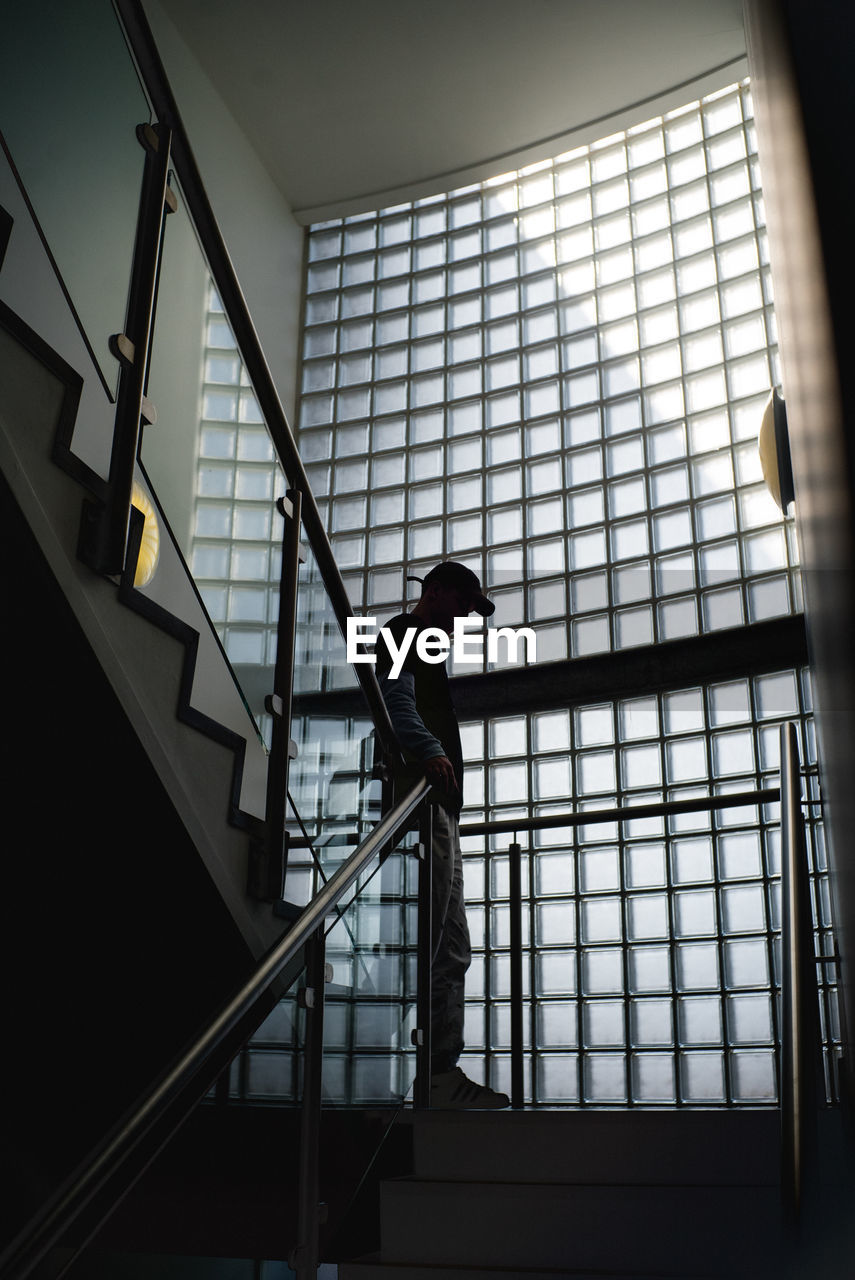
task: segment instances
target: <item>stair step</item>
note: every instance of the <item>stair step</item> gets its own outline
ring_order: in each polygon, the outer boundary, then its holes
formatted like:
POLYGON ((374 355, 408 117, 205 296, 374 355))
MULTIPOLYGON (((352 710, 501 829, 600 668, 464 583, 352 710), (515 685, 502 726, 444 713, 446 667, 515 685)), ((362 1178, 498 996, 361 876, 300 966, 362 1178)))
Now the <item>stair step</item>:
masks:
POLYGON ((463 1181, 537 1183, 772 1185, 779 1181, 780 1119, 775 1111, 577 1111, 484 1112, 412 1112, 415 1175, 420 1179, 463 1181))
POLYGON ((481 1268, 568 1269, 684 1277, 702 1266, 702 1274, 765 1274, 762 1268, 775 1260, 775 1244, 781 1237, 781 1213, 777 1189, 768 1187, 676 1186, 568 1186, 490 1182, 442 1183, 410 1178, 387 1182, 381 1188, 382 1256, 383 1262, 481 1268))
MULTIPOLYGON (((605 1280, 603 1271, 542 1269, 538 1270, 507 1267, 491 1268, 448 1266, 435 1267, 412 1264, 384 1263, 378 1254, 374 1254, 338 1265, 338 1280, 605 1280)), ((674 1280, 673 1275, 659 1271, 643 1273, 637 1269, 624 1272, 610 1271, 607 1280, 674 1280)), ((710 1280, 708 1275, 682 1270, 679 1280, 710 1280)))

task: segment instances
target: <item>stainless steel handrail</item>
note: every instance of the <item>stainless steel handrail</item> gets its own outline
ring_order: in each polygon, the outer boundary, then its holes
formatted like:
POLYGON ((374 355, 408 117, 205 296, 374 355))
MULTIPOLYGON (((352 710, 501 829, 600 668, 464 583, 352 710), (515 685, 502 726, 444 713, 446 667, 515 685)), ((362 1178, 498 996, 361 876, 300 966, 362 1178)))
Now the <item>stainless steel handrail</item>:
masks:
POLYGON ((252 974, 182 1054, 165 1076, 141 1099, 134 1110, 92 1154, 86 1166, 63 1187, 0 1256, 0 1280, 24 1280, 56 1244, 115 1175, 204 1066, 229 1033, 234 1030, 309 939, 372 858, 400 834, 431 789, 427 781, 421 779, 379 823, 323 887, 284 936, 263 957, 252 974))
POLYGON ((579 810, 569 813, 540 815, 531 818, 503 819, 480 823, 476 822, 461 824, 460 835, 509 833, 558 828, 565 826, 581 826, 654 817, 704 812, 747 805, 775 803, 781 794, 776 787, 750 791, 637 805, 626 805, 600 810, 579 810))
MULTIPOLYGON (((314 496, 245 299, 200 174, 149 25, 138 0, 115 0, 116 8, 158 121, 171 129, 171 154, 181 189, 263 415, 291 486, 302 494, 302 522, 342 633, 353 611, 314 496)), ((399 754, 396 737, 372 665, 358 664, 355 671, 385 752, 399 754)))
POLYGON ((137 134, 146 151, 133 257, 125 334, 116 336, 125 339, 131 353, 120 360, 119 384, 106 494, 104 502, 85 501, 81 522, 79 556, 98 573, 119 576, 125 567, 133 482, 148 372, 164 222, 169 207, 167 203, 171 138, 169 129, 160 123, 154 126, 140 125, 137 134))
MULTIPOLYGON (((764 788, 752 791, 638 805, 627 805, 599 810, 580 810, 556 814, 552 813, 528 818, 510 818, 479 822, 461 823, 460 836, 519 833, 554 828, 591 825, 663 816, 671 816, 751 805, 776 803, 780 798, 780 790, 776 788, 764 788)), ((306 837, 292 839, 288 844, 291 849, 310 847, 312 841, 306 837)))
POLYGON ((781 725, 781 808, 782 944, 781 1119, 781 1185, 783 1205, 791 1221, 798 1219, 803 1196, 805 1170, 815 1132, 818 1096, 817 1056, 821 1053, 816 987, 816 961, 810 905, 810 888, 801 805, 800 765, 796 724, 786 723, 781 725))

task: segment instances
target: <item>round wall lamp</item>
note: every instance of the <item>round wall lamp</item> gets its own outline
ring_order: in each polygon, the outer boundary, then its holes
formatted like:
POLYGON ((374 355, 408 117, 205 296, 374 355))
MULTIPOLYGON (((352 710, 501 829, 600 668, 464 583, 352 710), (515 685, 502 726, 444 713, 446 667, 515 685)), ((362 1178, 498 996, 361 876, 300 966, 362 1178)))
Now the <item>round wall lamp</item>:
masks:
POLYGON ((794 484, 789 442, 785 401, 775 387, 771 393, 764 409, 758 437, 758 448, 764 480, 773 499, 785 515, 789 505, 794 499, 794 484))
POLYGON ((139 554, 134 579, 134 588, 147 586, 153 578, 159 561, 160 535, 158 520, 152 503, 139 484, 135 480, 132 490, 132 505, 143 513, 144 523, 139 554))

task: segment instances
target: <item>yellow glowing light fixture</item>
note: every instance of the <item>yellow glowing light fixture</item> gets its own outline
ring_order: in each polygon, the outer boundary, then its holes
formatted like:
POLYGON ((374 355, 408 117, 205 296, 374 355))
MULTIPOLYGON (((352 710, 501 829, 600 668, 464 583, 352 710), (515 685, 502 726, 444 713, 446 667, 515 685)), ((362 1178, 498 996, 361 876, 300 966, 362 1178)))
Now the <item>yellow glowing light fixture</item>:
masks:
POLYGON ((149 584, 153 578, 158 565, 160 546, 160 531, 154 507, 140 486, 135 480, 132 491, 132 505, 142 512, 144 517, 144 524, 139 554, 134 579, 134 587, 143 587, 149 584))
POLYGON ((768 489, 775 502, 786 515, 788 505, 794 500, 794 484, 789 443, 787 419, 785 402, 777 390, 773 389, 765 406, 758 437, 758 448, 763 476, 768 489))

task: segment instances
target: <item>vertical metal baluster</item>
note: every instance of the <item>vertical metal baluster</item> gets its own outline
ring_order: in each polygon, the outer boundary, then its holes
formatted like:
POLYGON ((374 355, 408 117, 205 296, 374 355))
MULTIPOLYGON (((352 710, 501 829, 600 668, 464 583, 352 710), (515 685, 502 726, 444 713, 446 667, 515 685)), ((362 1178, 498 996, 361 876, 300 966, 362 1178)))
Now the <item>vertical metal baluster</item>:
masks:
POLYGON ((782 1162, 781 1177, 783 1205, 791 1222, 797 1223, 802 1205, 806 1169, 814 1155, 821 1052, 810 891, 802 810, 797 731, 793 722, 781 725, 782 923, 782 1059, 781 1080, 782 1162))
POLYGON ((132 489, 143 412, 155 416, 145 397, 165 213, 176 204, 168 186, 172 133, 164 123, 138 125, 137 137, 146 151, 126 320, 127 333, 114 336, 110 345, 121 366, 106 500, 102 503, 86 500, 83 505, 78 546, 78 557, 98 574, 121 575, 125 565, 132 489))
POLYGON ((516 840, 509 845, 509 901, 510 923, 511 1073, 511 1105, 515 1108, 522 1108, 524 1100, 523 985, 521 847, 516 840))
POLYGON ((319 1159, 322 1083, 325 964, 325 926, 321 925, 306 946, 306 984, 302 992, 302 1002, 305 1009, 305 1042, 303 1062, 297 1230, 298 1242, 289 1259, 289 1265, 300 1280, 316 1280, 319 1257, 319 1228, 325 1214, 319 1200, 319 1159))
POLYGON ((299 565, 301 561, 301 492, 292 488, 275 505, 285 520, 280 578, 276 657, 272 694, 265 699, 265 708, 272 717, 271 751, 268 763, 265 832, 263 841, 253 842, 250 852, 248 890, 252 896, 263 901, 276 901, 282 898, 288 858, 288 834, 285 829, 290 759, 292 754, 291 725, 294 676, 299 565))
POLYGON ((423 804, 420 818, 419 847, 417 1000, 417 1025, 414 1035, 416 1050, 417 1071, 414 1093, 414 1107, 427 1110, 430 1104, 432 1046, 431 1041, 432 969, 432 896, 433 864, 432 860, 433 814, 430 802, 423 804))

